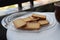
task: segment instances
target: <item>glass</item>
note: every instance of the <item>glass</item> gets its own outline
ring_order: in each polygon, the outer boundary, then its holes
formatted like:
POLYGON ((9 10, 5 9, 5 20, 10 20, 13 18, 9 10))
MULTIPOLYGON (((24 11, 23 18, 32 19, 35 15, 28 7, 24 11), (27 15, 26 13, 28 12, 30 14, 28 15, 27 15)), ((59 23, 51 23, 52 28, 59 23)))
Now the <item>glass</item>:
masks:
POLYGON ((58 2, 57 2, 53 5, 55 5, 55 16, 58 22, 60 23, 60 1, 58 2))

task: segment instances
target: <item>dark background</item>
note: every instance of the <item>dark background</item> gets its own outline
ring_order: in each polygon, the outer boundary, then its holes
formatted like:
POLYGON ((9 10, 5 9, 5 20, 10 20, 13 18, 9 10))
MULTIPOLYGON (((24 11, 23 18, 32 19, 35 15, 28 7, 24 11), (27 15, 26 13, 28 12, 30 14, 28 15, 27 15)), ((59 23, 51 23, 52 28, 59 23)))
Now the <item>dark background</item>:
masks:
POLYGON ((1 24, 1 20, 6 16, 0 16, 0 40, 7 40, 6 37, 6 31, 7 31, 1 24))
POLYGON ((32 0, 0 0, 0 7, 1 7, 9 5, 21 3, 29 1, 34 1, 32 0))

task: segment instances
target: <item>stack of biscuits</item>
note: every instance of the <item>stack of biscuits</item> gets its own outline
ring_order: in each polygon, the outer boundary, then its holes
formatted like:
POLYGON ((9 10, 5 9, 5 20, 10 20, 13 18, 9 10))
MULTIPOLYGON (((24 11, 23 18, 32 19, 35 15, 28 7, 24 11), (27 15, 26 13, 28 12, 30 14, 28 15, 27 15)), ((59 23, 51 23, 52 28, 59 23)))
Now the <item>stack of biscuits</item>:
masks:
POLYGON ((14 26, 18 29, 27 30, 39 30, 42 26, 47 25, 50 23, 46 20, 46 16, 45 15, 33 14, 30 16, 25 18, 17 19, 13 21, 14 26))

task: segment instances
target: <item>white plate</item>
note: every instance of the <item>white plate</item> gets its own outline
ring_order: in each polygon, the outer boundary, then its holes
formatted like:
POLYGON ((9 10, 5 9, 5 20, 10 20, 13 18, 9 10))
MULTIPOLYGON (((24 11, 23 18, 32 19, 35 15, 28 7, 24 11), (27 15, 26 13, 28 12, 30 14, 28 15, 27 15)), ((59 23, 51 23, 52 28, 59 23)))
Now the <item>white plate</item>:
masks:
POLYGON ((7 26, 5 21, 6 19, 6 17, 2 19, 1 23, 3 27, 7 29, 7 26))
POLYGON ((55 25, 57 24, 56 19, 55 20, 54 13, 52 13, 50 12, 50 13, 40 13, 40 12, 36 12, 36 13, 44 14, 50 17, 47 18, 50 19, 51 24, 52 23, 52 26, 50 26, 50 27, 48 26, 49 28, 47 28, 52 30, 46 30, 45 28, 43 32, 41 32, 42 30, 40 32, 37 33, 37 32, 26 32, 26 31, 20 31, 20 30, 19 31, 18 30, 17 31, 14 29, 14 27, 12 28, 12 24, 10 24, 9 28, 8 28, 8 30, 7 30, 7 40, 56 40, 59 39, 58 36, 60 35, 58 33, 60 33, 58 31, 55 31, 55 27, 59 27, 55 25), (59 35, 57 36, 57 34, 59 35), (54 27, 54 28, 53 27, 54 27), (52 28, 52 29, 51 28, 52 28), (14 29, 14 30, 13 29, 14 29), (56 39, 57 38, 57 39, 56 39))
MULTIPOLYGON (((55 24, 55 19, 53 18, 51 14, 44 13, 34 12, 27 12, 27 14, 19 17, 16 17, 13 19, 12 20, 7 27, 9 27, 7 28, 13 31, 22 32, 24 33, 25 32, 39 32, 44 31, 50 29, 54 27, 56 23, 55 24), (49 25, 43 27, 39 30, 27 31, 29 30, 25 31, 27 30, 22 30, 16 29, 14 25, 13 24, 13 20, 21 18, 24 18, 32 15, 33 14, 38 14, 45 15, 47 20, 49 21, 49 25)), ((10 18, 10 20, 11 20, 11 19, 10 18)))
MULTIPOLYGON (((44 31, 53 28, 55 25, 56 24, 56 21, 55 18, 53 18, 53 16, 50 14, 49 13, 40 13, 40 12, 20 12, 20 13, 15 13, 15 14, 13 14, 3 19, 2 22, 1 22, 2 24, 7 29, 15 30, 15 31, 22 31, 22 30, 18 30, 18 29, 14 28, 14 25, 12 25, 13 24, 11 21, 14 20, 15 18, 24 18, 27 17, 33 14, 33 13, 35 13, 35 14, 42 14, 42 15, 46 15, 47 19, 49 21, 49 25, 45 26, 45 27, 43 27, 39 31, 44 31), (4 20, 6 20, 4 21, 4 20), (6 21, 6 22, 5 22, 6 21), (6 25, 7 24, 7 25, 6 25)), ((36 30, 35 31, 36 31, 36 30)))

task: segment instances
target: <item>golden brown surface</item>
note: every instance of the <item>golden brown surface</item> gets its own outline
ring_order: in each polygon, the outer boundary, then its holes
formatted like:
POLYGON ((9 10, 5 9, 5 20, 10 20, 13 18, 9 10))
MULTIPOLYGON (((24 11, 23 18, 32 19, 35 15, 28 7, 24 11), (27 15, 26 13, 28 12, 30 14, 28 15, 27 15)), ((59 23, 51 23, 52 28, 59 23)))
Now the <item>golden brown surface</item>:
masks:
POLYGON ((13 22, 16 28, 20 28, 24 26, 25 24, 26 26, 26 22, 25 21, 21 19, 16 19, 18 20, 14 20, 13 22))
POLYGON ((32 17, 40 18, 41 19, 46 19, 46 16, 45 15, 33 14, 32 17))
POLYGON ((27 23, 26 27, 25 27, 22 29, 29 30, 36 30, 40 29, 40 24, 36 22, 31 22, 27 23))
POLYGON ((32 19, 34 18, 29 17, 22 19, 27 22, 34 20, 32 19))
POLYGON ((46 25, 50 23, 46 20, 41 20, 39 21, 38 21, 40 25, 43 25, 41 26, 46 25))

